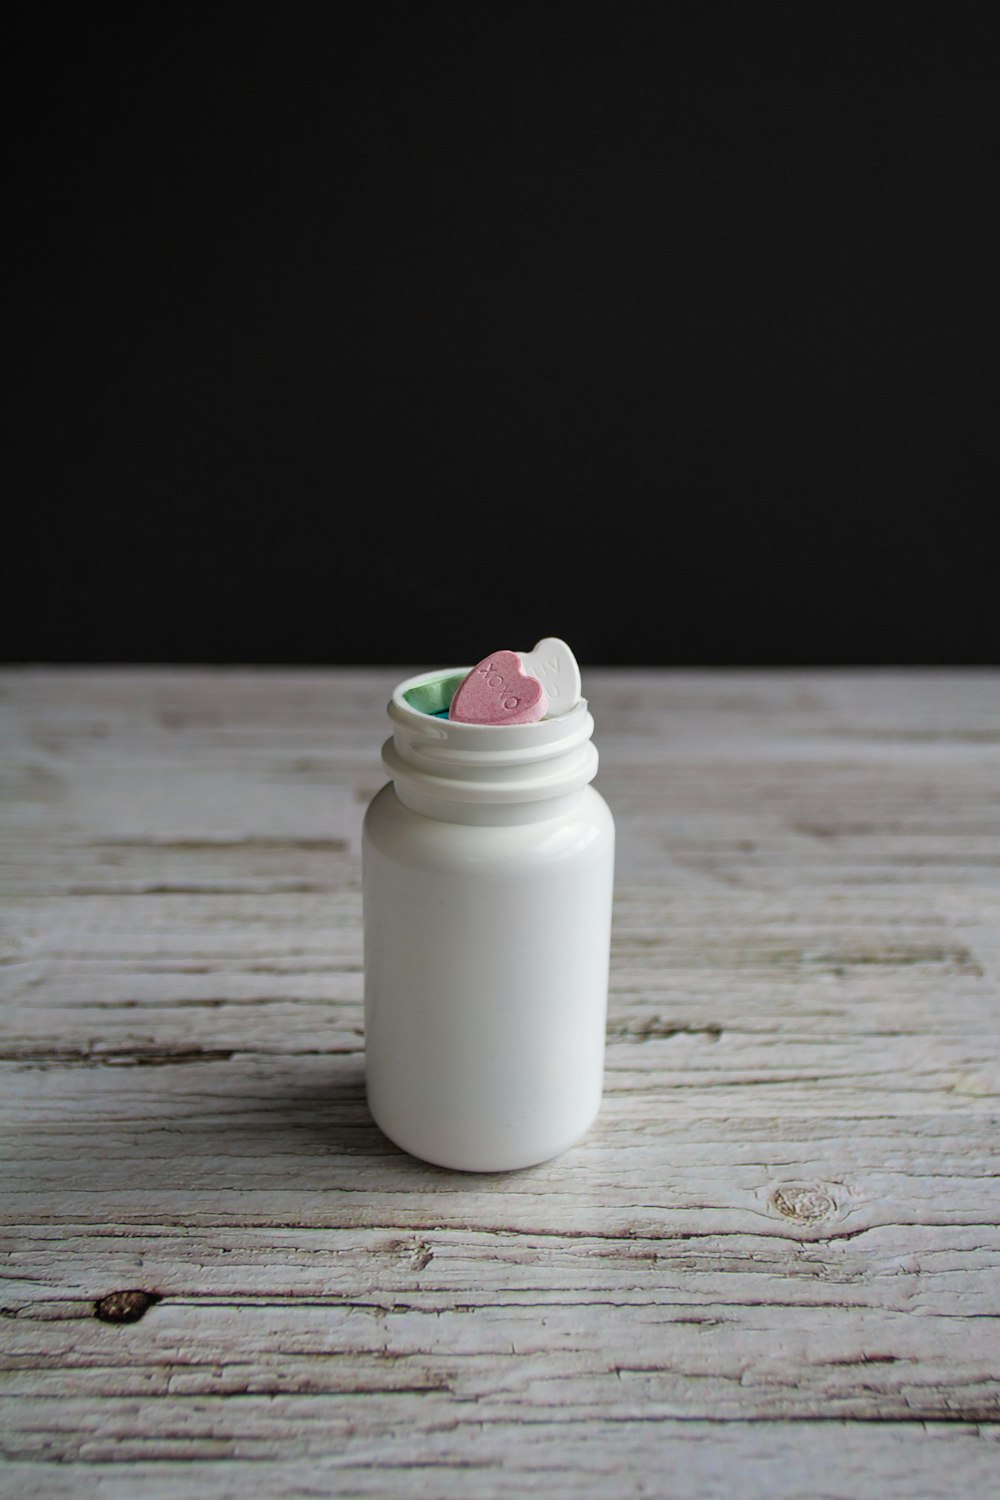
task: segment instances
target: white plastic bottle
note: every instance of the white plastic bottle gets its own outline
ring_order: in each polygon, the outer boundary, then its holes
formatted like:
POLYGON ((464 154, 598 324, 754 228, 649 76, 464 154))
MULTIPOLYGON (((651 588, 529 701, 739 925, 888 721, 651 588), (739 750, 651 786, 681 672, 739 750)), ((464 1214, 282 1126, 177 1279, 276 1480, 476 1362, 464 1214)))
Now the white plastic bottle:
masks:
POLYGON ((614 823, 604 799, 590 785, 598 765, 586 699, 562 715, 526 725, 496 726, 452 722, 414 706, 465 671, 414 676, 397 686, 388 709, 394 730, 382 753, 392 781, 373 798, 363 826, 367 1099, 375 1120, 389 1138, 413 1155, 444 1167, 485 1172, 526 1167, 557 1155, 584 1135, 599 1110, 602 1089, 614 856, 614 823))

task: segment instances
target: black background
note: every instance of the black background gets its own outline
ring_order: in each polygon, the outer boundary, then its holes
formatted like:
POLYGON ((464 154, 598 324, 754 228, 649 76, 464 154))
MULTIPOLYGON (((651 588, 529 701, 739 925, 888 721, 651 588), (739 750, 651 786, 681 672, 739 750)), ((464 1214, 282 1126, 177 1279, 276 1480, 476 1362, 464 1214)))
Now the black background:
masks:
POLYGON ((987 313, 996 272, 991 155, 997 73, 992 7, 978 4, 511 4, 311 5, 73 10, 39 20, 18 65, 12 177, 22 267, 13 285, 19 397, 13 509, 28 525, 8 571, 24 588, 3 635, 7 660, 451 663, 559 633, 586 663, 981 663, 997 658, 996 562, 986 525, 998 491, 987 313))

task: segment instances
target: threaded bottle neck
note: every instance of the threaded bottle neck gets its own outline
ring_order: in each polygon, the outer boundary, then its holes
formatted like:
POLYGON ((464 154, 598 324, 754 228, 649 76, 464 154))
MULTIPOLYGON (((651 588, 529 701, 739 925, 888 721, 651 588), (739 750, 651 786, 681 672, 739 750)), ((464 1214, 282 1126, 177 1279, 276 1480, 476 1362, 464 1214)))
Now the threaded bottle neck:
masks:
POLYGON ((597 773, 598 755, 591 741, 594 723, 584 699, 563 715, 524 725, 480 725, 455 722, 415 707, 413 702, 428 701, 428 690, 437 681, 465 674, 461 668, 409 677, 394 690, 388 709, 394 732, 383 748, 383 759, 401 801, 412 810, 450 821, 477 822, 531 821, 554 815, 572 802, 597 773))

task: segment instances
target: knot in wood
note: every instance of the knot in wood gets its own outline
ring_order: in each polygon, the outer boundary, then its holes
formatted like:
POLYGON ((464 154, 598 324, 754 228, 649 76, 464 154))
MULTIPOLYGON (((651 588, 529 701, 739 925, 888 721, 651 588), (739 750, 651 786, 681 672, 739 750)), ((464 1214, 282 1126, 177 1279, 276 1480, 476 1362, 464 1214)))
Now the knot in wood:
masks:
POLYGON ((771 1196, 772 1203, 781 1214, 800 1223, 810 1224, 832 1216, 837 1212, 837 1204, 829 1192, 819 1185, 798 1185, 788 1184, 775 1189, 771 1196))
POLYGON ((132 1323, 141 1319, 149 1308, 161 1299, 159 1294, 138 1289, 115 1291, 96 1301, 94 1309, 94 1316, 101 1321, 116 1324, 132 1323))

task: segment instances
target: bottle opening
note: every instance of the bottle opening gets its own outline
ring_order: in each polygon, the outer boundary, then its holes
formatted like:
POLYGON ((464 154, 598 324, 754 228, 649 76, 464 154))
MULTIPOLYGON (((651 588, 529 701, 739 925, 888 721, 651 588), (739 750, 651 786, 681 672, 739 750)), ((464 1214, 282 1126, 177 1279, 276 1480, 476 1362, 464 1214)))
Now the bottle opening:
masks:
MULTIPOLYGON (((447 720, 452 700, 468 674, 468 669, 456 673, 453 669, 433 677, 421 680, 399 691, 399 696, 408 707, 422 714, 447 720)), ((478 730, 485 729, 492 730, 506 726, 484 725, 475 724, 468 727, 478 730)), ((548 712, 539 723, 551 721, 555 716, 548 712)), ((535 728, 534 724, 514 726, 520 729, 535 728)))

